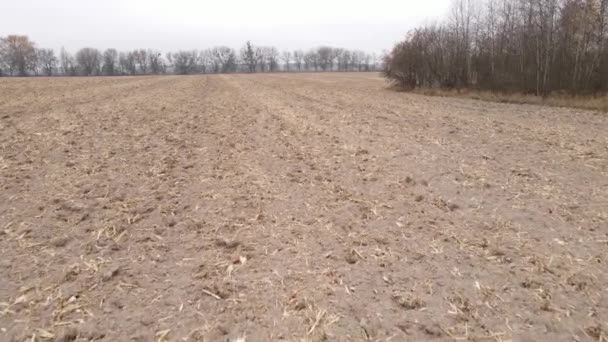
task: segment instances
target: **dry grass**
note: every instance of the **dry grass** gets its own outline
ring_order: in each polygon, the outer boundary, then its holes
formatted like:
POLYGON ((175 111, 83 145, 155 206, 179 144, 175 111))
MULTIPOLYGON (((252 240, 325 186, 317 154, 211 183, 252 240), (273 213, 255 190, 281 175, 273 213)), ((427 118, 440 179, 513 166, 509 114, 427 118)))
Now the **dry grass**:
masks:
POLYGON ((412 90, 413 93, 430 96, 462 97, 485 101, 494 102, 544 105, 548 106, 576 108, 608 112, 608 95, 590 96, 575 96, 563 94, 555 94, 547 97, 518 93, 504 93, 480 90, 464 89, 454 90, 430 88, 419 88, 412 90))

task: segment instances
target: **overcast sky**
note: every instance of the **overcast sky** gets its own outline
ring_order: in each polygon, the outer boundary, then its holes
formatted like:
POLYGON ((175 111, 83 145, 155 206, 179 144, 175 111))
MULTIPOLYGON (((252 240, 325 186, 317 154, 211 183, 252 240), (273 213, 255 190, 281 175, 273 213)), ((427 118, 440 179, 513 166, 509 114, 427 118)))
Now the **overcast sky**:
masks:
POLYGON ((201 49, 217 45, 226 45, 239 49, 247 39, 258 45, 273 45, 281 49, 304 49, 325 44, 338 47, 378 52, 388 49, 411 28, 418 24, 438 19, 446 14, 450 0, 305 0, 301 1, 257 0, 217 0, 213 1, 197 0, 24 0, 14 1, 0 0, 0 36, 11 34, 26 34, 40 46, 58 49, 62 46, 71 51, 87 46, 103 49, 113 47, 122 50, 138 48, 152 48, 164 51, 175 51, 181 49, 201 49))

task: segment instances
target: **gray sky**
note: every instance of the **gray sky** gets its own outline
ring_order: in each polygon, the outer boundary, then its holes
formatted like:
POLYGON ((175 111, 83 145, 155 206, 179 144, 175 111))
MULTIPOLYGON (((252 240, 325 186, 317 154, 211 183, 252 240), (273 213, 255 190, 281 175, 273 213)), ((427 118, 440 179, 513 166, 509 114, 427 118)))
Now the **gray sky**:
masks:
POLYGON ((227 45, 238 49, 247 39, 258 45, 273 45, 280 49, 304 49, 324 44, 339 47, 377 52, 388 49, 410 29, 418 24, 438 19, 444 16, 449 6, 449 0, 306 0, 297 2, 273 0, 231 0, 227 1, 181 0, 105 0, 101 1, 79 0, 0 0, 0 36, 11 34, 26 34, 40 46, 58 49, 62 46, 71 51, 86 46, 102 49, 113 47, 122 50, 138 48, 152 48, 164 51, 175 51, 181 49, 201 49, 217 45, 227 45))

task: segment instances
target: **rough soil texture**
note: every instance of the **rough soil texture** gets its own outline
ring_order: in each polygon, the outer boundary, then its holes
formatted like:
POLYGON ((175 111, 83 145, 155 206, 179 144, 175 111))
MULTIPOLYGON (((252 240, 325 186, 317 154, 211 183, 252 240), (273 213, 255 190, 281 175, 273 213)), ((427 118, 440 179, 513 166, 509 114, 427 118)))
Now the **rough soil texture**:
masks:
POLYGON ((490 103, 464 99, 428 97, 391 91, 376 74, 287 74, 100 78, 0 79, 0 341, 322 341, 407 341, 467 339, 477 341, 607 341, 608 326, 608 115, 580 110, 490 103))

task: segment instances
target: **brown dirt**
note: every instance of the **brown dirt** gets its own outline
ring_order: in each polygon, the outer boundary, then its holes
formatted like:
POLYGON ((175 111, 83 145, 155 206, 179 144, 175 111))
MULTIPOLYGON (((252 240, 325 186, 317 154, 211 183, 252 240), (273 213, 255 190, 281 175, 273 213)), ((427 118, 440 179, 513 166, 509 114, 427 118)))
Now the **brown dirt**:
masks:
POLYGON ((0 341, 129 341, 268 341, 446 340, 587 341, 607 340, 608 327, 608 116, 598 113, 538 106, 489 103, 466 99, 427 97, 390 91, 375 74, 274 74, 184 77, 0 79, 0 341))

